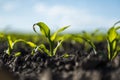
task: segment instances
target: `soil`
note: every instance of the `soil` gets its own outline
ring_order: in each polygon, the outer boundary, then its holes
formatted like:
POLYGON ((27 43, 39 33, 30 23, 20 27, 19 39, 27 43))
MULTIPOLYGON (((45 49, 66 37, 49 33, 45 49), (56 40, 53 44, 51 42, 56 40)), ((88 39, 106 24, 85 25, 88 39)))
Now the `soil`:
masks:
POLYGON ((118 56, 112 61, 108 61, 106 57, 106 55, 104 56, 107 52, 106 46, 106 42, 103 41, 103 42, 96 43, 97 49, 98 49, 98 53, 96 54, 94 54, 92 48, 90 48, 86 50, 84 45, 85 44, 64 42, 63 45, 58 51, 56 56, 50 57, 48 56, 44 53, 37 52, 33 55, 29 54, 31 53, 31 49, 29 46, 20 44, 13 50, 11 55, 9 57, 5 52, 5 51, 7 48, 8 47, 6 41, 5 43, 4 41, 0 43, 0 80, 120 80, 120 56, 118 56), (21 51, 21 56, 17 57, 13 56, 16 51, 21 51), (67 54, 71 55, 67 58, 61 56, 65 53, 69 53, 67 54))

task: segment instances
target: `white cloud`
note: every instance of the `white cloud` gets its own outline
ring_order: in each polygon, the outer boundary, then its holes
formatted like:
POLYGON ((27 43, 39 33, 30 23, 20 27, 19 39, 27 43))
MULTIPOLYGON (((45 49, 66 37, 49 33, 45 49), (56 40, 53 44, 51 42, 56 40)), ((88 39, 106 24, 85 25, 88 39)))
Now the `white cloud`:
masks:
POLYGON ((2 8, 4 9, 2 10, 9 12, 14 10, 15 8, 15 4, 13 3, 8 2, 8 3, 3 4, 2 8))
POLYGON ((113 25, 109 23, 111 23, 112 22, 113 24, 113 19, 112 21, 101 16, 96 16, 92 14, 86 10, 84 9, 85 10, 81 9, 76 9, 72 7, 64 6, 56 5, 52 6, 48 6, 44 4, 38 4, 36 5, 35 5, 34 9, 36 13, 37 13, 41 16, 42 14, 42 17, 47 17, 49 23, 54 24, 59 26, 68 25, 70 24, 72 26, 71 30, 72 28, 72 30, 76 28, 77 29, 88 29, 86 28, 90 29, 98 27, 108 27, 108 25, 113 25))
MULTIPOLYGON (((102 16, 98 16, 90 13, 90 11, 86 9, 82 9, 79 7, 77 8, 69 6, 63 5, 52 5, 52 6, 44 4, 45 3, 38 3, 33 6, 26 4, 26 7, 23 11, 21 10, 20 14, 15 15, 17 14, 14 12, 13 11, 13 15, 9 14, 5 15, 2 15, 0 18, 0 28, 2 27, 4 28, 5 26, 11 24, 9 25, 15 26, 14 29, 17 28, 19 30, 25 30, 26 28, 26 31, 31 30, 32 30, 31 24, 32 26, 33 24, 38 21, 36 20, 46 22, 50 27, 52 30, 56 30, 58 28, 62 26, 68 25, 72 25, 71 26, 69 29, 69 31, 81 30, 85 30, 92 29, 99 27, 100 28, 105 27, 107 28, 114 24, 113 23, 117 21, 118 20, 113 19, 109 19, 102 16), (33 10, 32 12, 31 10, 31 6, 33 10), (29 9, 25 11, 24 10, 26 9, 29 9), (30 13, 29 11, 30 9, 30 13), (29 15, 26 15, 27 14, 29 15), (24 27, 25 26, 27 27, 24 27)), ((13 2, 8 2, 6 3, 1 5, 2 7, 0 8, 7 12, 10 12, 16 9, 16 12, 19 5, 16 5, 19 3, 13 2)), ((18 10, 19 12, 19 9, 18 10)))
POLYGON ((48 10, 45 10, 49 8, 45 5, 43 4, 36 4, 34 7, 35 11, 38 13, 44 13, 48 10))

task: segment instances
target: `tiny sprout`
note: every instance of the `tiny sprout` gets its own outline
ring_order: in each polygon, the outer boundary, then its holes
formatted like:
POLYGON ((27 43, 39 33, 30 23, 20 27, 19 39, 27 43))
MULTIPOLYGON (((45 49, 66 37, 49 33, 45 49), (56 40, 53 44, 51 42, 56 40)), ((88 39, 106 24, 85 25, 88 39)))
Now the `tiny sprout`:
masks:
MULTIPOLYGON (((29 41, 26 41, 22 39, 18 39, 13 42, 10 36, 7 36, 8 48, 5 52, 9 55, 11 54, 14 47, 16 43, 22 42, 28 45, 32 48, 35 48, 36 46, 37 45, 29 41)), ((20 52, 16 52, 15 55, 16 56, 17 56, 21 54, 20 52)))
POLYGON ((66 53, 61 57, 67 58, 71 56, 70 55, 66 53))
POLYGON ((94 54, 97 54, 96 47, 92 41, 86 37, 85 37, 78 35, 72 35, 72 37, 71 35, 72 39, 76 40, 77 38, 80 42, 81 38, 83 40, 91 46, 93 50, 94 54))

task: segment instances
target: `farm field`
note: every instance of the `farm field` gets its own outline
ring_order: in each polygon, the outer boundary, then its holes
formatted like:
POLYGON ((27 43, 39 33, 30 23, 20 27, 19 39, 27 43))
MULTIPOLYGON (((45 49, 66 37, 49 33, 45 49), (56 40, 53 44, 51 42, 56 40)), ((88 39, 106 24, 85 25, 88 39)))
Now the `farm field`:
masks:
POLYGON ((5 80, 120 80, 120 53, 119 55, 120 49, 120 36, 119 32, 120 26, 116 26, 119 22, 119 21, 114 25, 105 33, 103 33, 98 30, 95 31, 90 33, 90 32, 83 31, 77 34, 67 33, 61 32, 65 30, 70 27, 69 26, 65 26, 55 31, 57 32, 52 33, 49 28, 45 23, 41 22, 37 23, 33 25, 33 30, 37 34, 32 34, 12 33, 8 33, 0 32, 0 79, 5 80), (36 27, 39 27, 40 31, 36 30, 36 27))

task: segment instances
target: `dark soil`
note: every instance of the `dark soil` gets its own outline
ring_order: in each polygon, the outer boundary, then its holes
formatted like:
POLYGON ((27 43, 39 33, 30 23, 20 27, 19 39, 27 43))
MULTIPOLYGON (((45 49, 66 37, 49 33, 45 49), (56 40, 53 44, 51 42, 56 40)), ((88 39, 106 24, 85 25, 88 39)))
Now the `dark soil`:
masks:
POLYGON ((31 55, 31 48, 30 48, 26 45, 23 46, 19 44, 15 50, 13 50, 12 54, 9 56, 4 52, 7 48, 7 43, 5 42, 1 42, 0 45, 0 80, 120 80, 120 56, 118 56, 112 61, 108 61, 104 54, 108 53, 107 52, 105 44, 106 42, 95 43, 97 47, 98 53, 96 54, 95 55, 92 49, 85 49, 85 45, 84 44, 74 43, 66 43, 68 42, 63 43, 63 45, 58 51, 56 56, 52 57, 47 56, 45 53, 36 52, 35 55, 31 55), (22 53, 22 55, 18 57, 14 57, 13 54, 17 51, 21 51, 22 53), (62 56, 63 53, 68 53, 71 55, 67 58, 62 57, 62 56))

